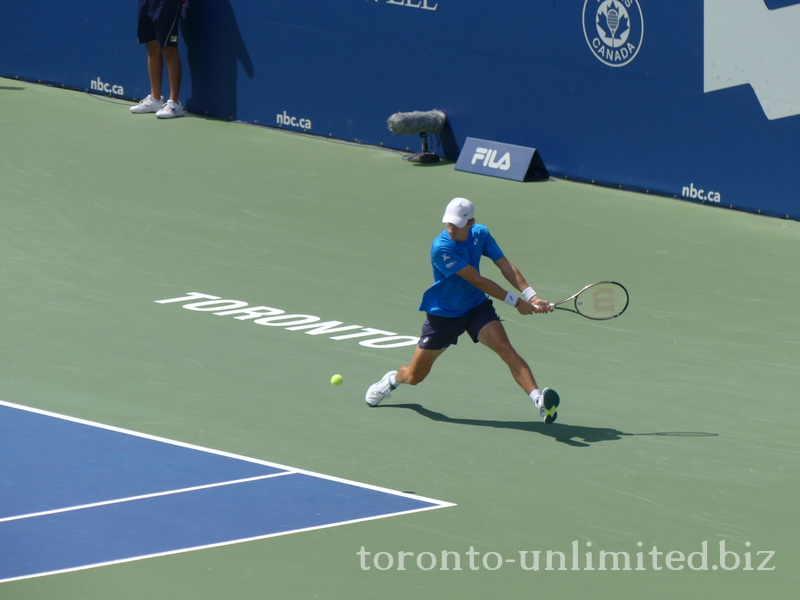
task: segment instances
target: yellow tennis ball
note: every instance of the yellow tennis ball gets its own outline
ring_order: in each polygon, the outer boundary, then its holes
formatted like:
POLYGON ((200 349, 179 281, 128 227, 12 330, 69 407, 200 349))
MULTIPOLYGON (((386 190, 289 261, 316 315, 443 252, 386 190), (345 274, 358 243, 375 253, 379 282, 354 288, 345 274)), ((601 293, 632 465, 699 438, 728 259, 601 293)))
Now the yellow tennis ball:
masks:
POLYGON ((336 374, 331 377, 331 384, 334 386, 339 386, 343 383, 343 378, 340 374, 336 374))

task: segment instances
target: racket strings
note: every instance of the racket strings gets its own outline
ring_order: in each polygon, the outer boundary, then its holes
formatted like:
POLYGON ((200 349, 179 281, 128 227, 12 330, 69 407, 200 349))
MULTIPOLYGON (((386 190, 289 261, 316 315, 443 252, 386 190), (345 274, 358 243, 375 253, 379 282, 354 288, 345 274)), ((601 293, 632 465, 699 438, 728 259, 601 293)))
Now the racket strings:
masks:
POLYGON ((601 283, 591 287, 580 294, 576 299, 576 310, 587 317, 599 319, 612 317, 621 313, 626 308, 628 301, 628 296, 624 289, 619 285, 612 283, 601 283))

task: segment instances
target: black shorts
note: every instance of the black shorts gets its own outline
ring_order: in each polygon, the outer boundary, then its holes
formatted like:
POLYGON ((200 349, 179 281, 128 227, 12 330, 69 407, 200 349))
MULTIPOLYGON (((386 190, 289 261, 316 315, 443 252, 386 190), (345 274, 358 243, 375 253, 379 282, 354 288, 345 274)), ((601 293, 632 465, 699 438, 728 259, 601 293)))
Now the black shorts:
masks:
POLYGON ((468 332, 473 341, 477 344, 479 331, 491 321, 500 320, 494 308, 491 300, 488 300, 463 316, 454 318, 437 316, 426 314, 427 318, 422 327, 422 331, 418 346, 423 349, 436 350, 442 349, 457 343, 457 339, 463 332, 468 332))
POLYGON ((161 48, 178 46, 178 23, 183 4, 181 0, 139 0, 138 25, 137 33, 138 43, 142 44, 157 40, 161 48))

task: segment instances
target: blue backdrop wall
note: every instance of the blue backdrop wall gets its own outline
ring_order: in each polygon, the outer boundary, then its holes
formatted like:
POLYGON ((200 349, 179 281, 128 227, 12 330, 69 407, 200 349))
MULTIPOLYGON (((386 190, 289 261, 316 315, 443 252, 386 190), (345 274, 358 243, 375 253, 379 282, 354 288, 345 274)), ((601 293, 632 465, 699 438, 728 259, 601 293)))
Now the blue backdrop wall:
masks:
MULTIPOLYGON (((184 64, 183 103, 192 112, 396 148, 420 150, 419 137, 391 135, 385 121, 393 112, 442 109, 449 117, 439 154, 455 159, 467 136, 537 148, 551 174, 800 220, 798 161, 800 149, 800 0, 465 0, 191 0, 181 20, 180 49, 184 64)), ((136 1, 110 3, 99 0, 43 1, 6 6, 0 29, 0 74, 137 100, 149 93, 144 49, 136 44, 136 1)))

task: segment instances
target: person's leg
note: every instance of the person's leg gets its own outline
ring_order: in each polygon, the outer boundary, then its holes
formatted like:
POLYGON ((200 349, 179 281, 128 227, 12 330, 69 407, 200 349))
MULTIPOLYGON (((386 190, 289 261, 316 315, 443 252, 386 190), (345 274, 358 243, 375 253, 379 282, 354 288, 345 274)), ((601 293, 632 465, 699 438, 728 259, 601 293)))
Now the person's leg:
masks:
POLYGON ((512 347, 502 324, 498 319, 488 323, 480 329, 477 337, 479 341, 496 352, 507 364, 515 380, 531 399, 545 424, 552 424, 557 418, 557 409, 560 403, 560 398, 557 392, 551 388, 546 388, 540 392, 531 370, 527 364, 512 347))
POLYGON ((501 321, 493 320, 483 326, 478 334, 478 341, 496 352, 508 366, 515 380, 528 395, 538 387, 531 370, 527 364, 511 345, 501 321))
POLYGON ((370 406, 376 406, 382 401, 390 397, 393 390, 399 385, 405 383, 412 385, 416 385, 423 381, 430 372, 434 361, 451 345, 457 343, 458 337, 465 331, 466 319, 459 318, 436 317, 428 314, 426 320, 423 324, 419 344, 416 348, 410 364, 403 365, 396 371, 388 371, 381 380, 369 387, 365 399, 370 406))
POLYGON ((434 362, 445 349, 430 350, 417 347, 412 358, 411 364, 404 365, 396 371, 389 371, 377 382, 368 388, 365 400, 369 406, 376 406, 382 401, 390 397, 392 392, 399 384, 406 383, 412 385, 417 385, 428 375, 434 362))
POLYGON ((181 80, 181 72, 182 68, 177 46, 173 45, 168 45, 162 48, 162 50, 167 67, 168 78, 170 87, 170 96, 161 109, 156 113, 156 117, 160 119, 167 119, 184 116, 184 111, 179 99, 181 80))
POLYGON ((176 103, 179 103, 179 98, 182 74, 182 65, 177 47, 171 46, 163 48, 164 60, 166 64, 170 89, 170 95, 169 99, 176 103))
POLYGON ((396 384, 406 383, 412 385, 416 385, 425 379, 429 373, 435 360, 444 352, 445 348, 434 350, 425 349, 417 347, 413 356, 410 364, 404 365, 398 369, 395 379, 396 384))
POLYGON ((157 40, 146 42, 148 71, 151 88, 151 97, 157 100, 162 98, 162 93, 163 62, 161 49, 157 40))

